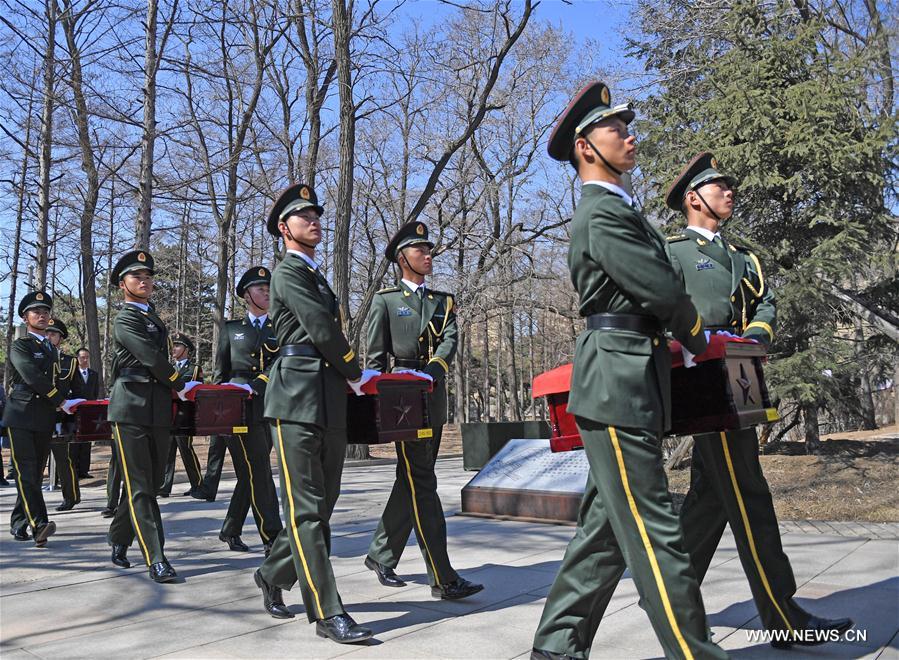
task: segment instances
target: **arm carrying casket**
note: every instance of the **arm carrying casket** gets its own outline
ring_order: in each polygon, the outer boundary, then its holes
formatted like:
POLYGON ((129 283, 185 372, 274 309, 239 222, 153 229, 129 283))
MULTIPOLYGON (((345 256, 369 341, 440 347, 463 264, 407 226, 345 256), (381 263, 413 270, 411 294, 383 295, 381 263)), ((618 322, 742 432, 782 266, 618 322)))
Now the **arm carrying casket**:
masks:
POLYGON ((350 444, 378 444, 424 440, 434 437, 430 421, 428 395, 433 389, 433 383, 425 378, 406 373, 376 375, 361 387, 365 396, 358 396, 349 391, 347 402, 347 439, 350 444))
MULTIPOLYGON (((672 426, 668 435, 688 435, 745 428, 779 420, 776 408, 772 406, 763 375, 762 365, 766 358, 766 351, 763 345, 741 338, 712 335, 706 352, 694 358, 696 366, 685 368, 681 346, 676 340, 668 345, 672 355, 671 391, 672 397, 672 426)), ((552 451, 568 451, 583 447, 574 417, 567 411, 572 365, 567 364, 534 377, 532 388, 532 398, 546 397, 550 414, 551 434, 550 443, 552 451)))
POLYGON ((248 432, 246 406, 250 396, 243 388, 228 384, 199 384, 192 389, 185 395, 186 401, 173 397, 173 419, 171 431, 172 436, 200 436, 222 434, 240 434, 248 432))

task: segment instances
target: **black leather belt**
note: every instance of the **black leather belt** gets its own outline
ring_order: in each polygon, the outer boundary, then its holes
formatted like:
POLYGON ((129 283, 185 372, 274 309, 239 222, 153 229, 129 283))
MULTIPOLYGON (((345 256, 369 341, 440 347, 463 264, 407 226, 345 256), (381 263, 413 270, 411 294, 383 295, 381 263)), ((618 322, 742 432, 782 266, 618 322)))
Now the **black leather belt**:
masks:
POLYGON ((394 361, 394 366, 396 367, 408 369, 420 369, 424 367, 427 362, 422 358, 417 359, 395 358, 394 361))
POLYGON ((119 369, 117 373, 118 376, 145 376, 151 378, 155 380, 155 378, 148 368, 142 367, 129 367, 119 369))
POLYGON ((647 335, 652 335, 661 334, 662 329, 657 319, 647 316, 631 314, 601 313, 591 315, 587 317, 587 328, 593 330, 616 329, 628 330, 647 335))
POLYGON ((21 391, 33 391, 31 387, 24 383, 17 383, 12 385, 12 390, 21 391))
POLYGON ((319 358, 323 358, 323 355, 313 346, 309 344, 289 344, 280 347, 280 356, 298 356, 319 358))

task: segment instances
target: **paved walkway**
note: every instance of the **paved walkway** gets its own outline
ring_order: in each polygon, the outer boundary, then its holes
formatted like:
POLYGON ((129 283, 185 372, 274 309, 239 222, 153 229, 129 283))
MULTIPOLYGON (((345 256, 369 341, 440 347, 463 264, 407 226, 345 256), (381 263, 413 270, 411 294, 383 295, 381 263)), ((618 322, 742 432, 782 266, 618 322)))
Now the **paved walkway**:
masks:
MULTIPOLYGON (((484 592, 464 602, 444 602, 430 599, 422 559, 416 548, 410 546, 398 572, 411 583, 404 589, 384 589, 361 563, 391 483, 394 465, 348 465, 334 522, 333 563, 345 604, 353 617, 375 629, 377 639, 365 647, 339 646, 316 637, 305 616, 296 590, 284 597, 298 618, 280 622, 261 612, 261 598, 251 575, 262 559, 261 546, 250 519, 243 538, 253 547, 250 553, 230 553, 216 537, 234 481, 223 480, 218 502, 207 503, 180 496, 161 501, 170 560, 184 580, 181 584, 155 585, 140 565, 126 571, 112 567, 104 537, 108 522, 98 515, 105 498, 100 488, 84 489, 82 503, 74 511, 53 515, 60 528, 45 550, 14 541, 4 532, 15 495, 13 488, 0 490, 0 519, 4 520, 0 551, 0 654, 4 660, 43 658, 299 658, 348 656, 352 658, 526 658, 545 599, 573 527, 459 517, 460 489, 473 474, 462 471, 460 458, 437 462, 454 566, 467 578, 487 584, 484 592)), ((799 602, 821 616, 852 615, 867 639, 829 644, 807 651, 778 652, 748 636, 760 626, 730 535, 724 537, 702 590, 715 639, 736 658, 899 658, 899 556, 895 533, 864 525, 784 523, 784 544, 797 576, 799 602)), ((626 574, 611 602, 593 646, 593 658, 648 658, 662 654, 626 574)), ((47 503, 55 508, 62 495, 50 493, 47 503)), ((140 558, 133 547, 131 561, 140 558)))

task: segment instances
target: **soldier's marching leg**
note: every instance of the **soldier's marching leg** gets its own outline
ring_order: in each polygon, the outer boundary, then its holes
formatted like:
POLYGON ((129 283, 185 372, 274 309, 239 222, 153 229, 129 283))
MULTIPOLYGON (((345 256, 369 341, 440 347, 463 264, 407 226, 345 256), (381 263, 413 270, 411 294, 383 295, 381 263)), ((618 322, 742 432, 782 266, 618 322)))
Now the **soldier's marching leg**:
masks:
POLYGON ((81 501, 77 470, 73 461, 69 443, 63 440, 53 439, 50 446, 56 465, 56 477, 59 481, 63 497, 63 503, 55 509, 58 511, 70 510, 81 501))
POLYGON ((193 496, 199 499, 205 499, 208 501, 214 501, 217 495, 227 444, 227 436, 219 435, 212 435, 209 440, 206 472, 200 485, 193 496))
POLYGON ((106 508, 100 513, 104 517, 110 518, 114 516, 117 507, 120 500, 121 490, 121 473, 119 468, 114 440, 111 444, 111 455, 107 470, 106 479, 106 489, 107 499, 106 508))
POLYGON ((10 520, 11 533, 18 540, 28 540, 27 527, 31 527, 33 532, 44 529, 48 524, 48 517, 42 489, 44 463, 40 462, 48 453, 49 437, 33 431, 8 427, 7 432, 10 442, 10 457, 17 489, 17 496, 10 520))
MULTIPOLYGON (((330 536, 329 503, 334 498, 330 482, 338 476, 327 472, 323 459, 333 447, 324 448, 325 434, 321 428, 310 424, 275 421, 271 425, 274 435, 274 446, 279 456, 282 503, 286 526, 279 534, 268 557, 259 569, 259 573, 268 585, 289 590, 298 581, 309 621, 321 620, 344 613, 329 557, 328 540, 330 536)), ((328 470, 333 470, 337 460, 329 459, 328 470)))
POLYGON ((193 447, 193 437, 189 436, 180 436, 176 438, 178 448, 190 485, 191 491, 195 490, 200 484, 202 480, 202 472, 198 457, 193 447))
MULTIPOLYGON (((684 541, 684 546, 688 553, 698 581, 702 583, 715 553, 727 523, 727 516, 718 492, 718 488, 704 464, 699 446, 709 442, 708 435, 695 437, 691 463, 691 475, 690 488, 680 511, 680 518, 684 541)), ((717 438, 717 434, 711 434, 713 438, 717 438)))
POLYGON ((159 430, 130 424, 113 423, 113 431, 124 488, 120 502, 109 531, 109 542, 113 545, 128 545, 136 538, 144 561, 149 566, 165 561, 161 540, 162 532, 156 494, 167 454, 167 441, 169 437, 166 429, 159 430))
POLYGON ((177 444, 175 438, 172 438, 169 444, 169 447, 166 453, 166 461, 162 481, 159 487, 158 495, 164 497, 168 497, 172 489, 174 479, 176 455, 177 451, 177 444))
MULTIPOLYGON (((578 417, 577 421, 590 465, 591 476, 608 523, 604 530, 604 516, 596 514, 584 516, 596 535, 582 537, 580 527, 573 541, 572 558, 565 561, 557 579, 572 581, 564 589, 580 582, 583 589, 593 593, 599 606, 606 604, 614 585, 612 568, 622 570, 620 564, 602 567, 598 572, 591 553, 580 548, 586 543, 614 558, 616 545, 633 577, 640 598, 667 658, 726 658, 726 654, 709 640, 704 609, 697 581, 684 547, 678 519, 673 510, 663 466, 659 436, 647 430, 615 428, 578 417)), ((553 586, 535 642, 535 648, 586 658, 598 622, 583 608, 572 616, 565 608, 569 605, 562 591, 553 586), (592 627, 578 625, 585 619, 592 627)), ((574 605, 588 601, 582 596, 574 599, 574 605)))
POLYGON ((765 629, 790 631, 805 629, 811 616, 793 601, 796 585, 791 565, 782 547, 779 530, 770 490, 762 472, 758 456, 758 441, 755 428, 697 436, 697 444, 702 455, 704 472, 715 484, 734 535, 739 555, 765 629))
POLYGON ((226 539, 240 536, 247 514, 251 509, 262 541, 267 546, 272 543, 282 528, 278 507, 277 499, 272 497, 275 492, 270 464, 270 456, 262 425, 249 426, 248 434, 229 437, 229 446, 238 479, 220 535, 226 539))

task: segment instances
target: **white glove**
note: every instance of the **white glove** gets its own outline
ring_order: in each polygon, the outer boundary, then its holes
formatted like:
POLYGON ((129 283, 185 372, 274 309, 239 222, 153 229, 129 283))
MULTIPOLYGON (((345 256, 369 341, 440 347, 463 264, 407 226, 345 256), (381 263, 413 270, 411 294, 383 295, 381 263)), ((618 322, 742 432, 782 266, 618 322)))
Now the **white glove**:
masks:
POLYGON ((253 388, 249 384, 243 383, 238 383, 231 381, 224 384, 235 386, 240 388, 248 392, 252 396, 254 392, 253 388))
POLYGON ((198 385, 203 383, 200 381, 188 381, 183 389, 177 392, 177 396, 183 401, 187 400, 186 396, 192 389, 198 385))
POLYGON ((424 378, 432 382, 434 380, 432 376, 424 372, 419 370, 409 369, 400 369, 395 371, 395 373, 408 373, 414 375, 418 377, 424 378))
POLYGON ((79 398, 78 399, 64 400, 61 406, 63 412, 68 415, 72 415, 72 408, 87 399, 79 398))
POLYGON ((354 393, 358 396, 364 396, 364 393, 361 387, 374 377, 382 374, 379 371, 366 369, 367 370, 363 370, 362 376, 356 381, 347 381, 354 393))
MULTIPOLYGON (((685 346, 682 345, 682 352, 684 363, 684 368, 690 368, 696 366, 696 362, 694 361, 695 355, 688 351, 685 346)), ((708 343, 710 336, 710 331, 706 330, 705 333, 706 342, 708 343)))
POLYGON ((725 330, 719 330, 715 332, 716 335, 720 335, 733 338, 740 338, 740 336, 725 330))
POLYGON ((62 424, 58 422, 55 426, 55 434, 58 436, 62 434, 62 424))

